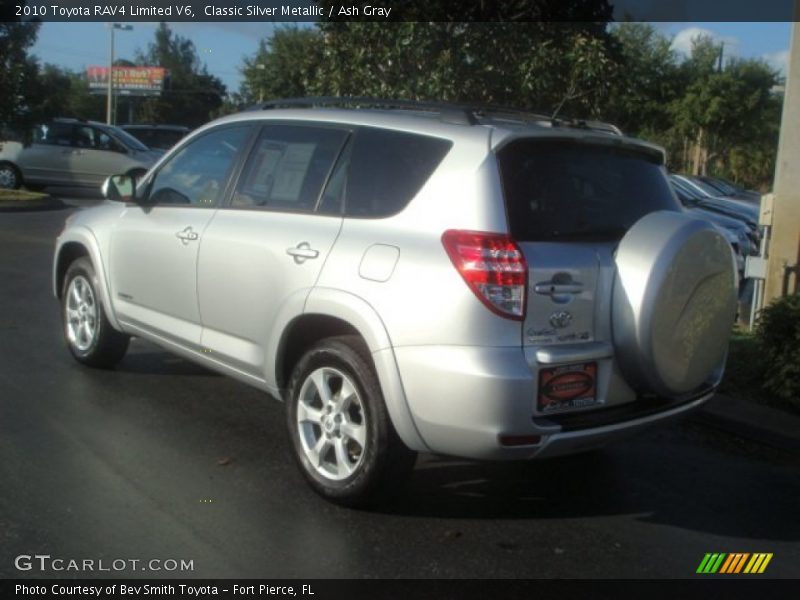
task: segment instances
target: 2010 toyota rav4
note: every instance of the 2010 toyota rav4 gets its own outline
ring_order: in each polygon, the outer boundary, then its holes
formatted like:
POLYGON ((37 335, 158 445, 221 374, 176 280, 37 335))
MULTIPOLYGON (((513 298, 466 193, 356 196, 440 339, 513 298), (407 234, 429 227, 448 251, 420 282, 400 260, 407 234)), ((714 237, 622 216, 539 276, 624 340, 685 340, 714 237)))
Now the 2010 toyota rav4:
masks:
POLYGON ((56 244, 53 277, 55 295, 61 300, 67 346, 76 359, 90 366, 111 367, 124 356, 130 336, 139 336, 284 399, 294 453, 310 485, 327 498, 347 505, 366 502, 412 467, 416 451, 482 459, 527 459, 585 451, 626 433, 697 407, 712 395, 721 378, 736 301, 736 271, 730 244, 711 225, 684 212, 667 182, 661 148, 581 123, 559 122, 524 113, 387 105, 382 109, 282 108, 250 111, 220 119, 197 130, 169 152, 139 181, 119 175, 106 183, 107 203, 72 215, 56 244))

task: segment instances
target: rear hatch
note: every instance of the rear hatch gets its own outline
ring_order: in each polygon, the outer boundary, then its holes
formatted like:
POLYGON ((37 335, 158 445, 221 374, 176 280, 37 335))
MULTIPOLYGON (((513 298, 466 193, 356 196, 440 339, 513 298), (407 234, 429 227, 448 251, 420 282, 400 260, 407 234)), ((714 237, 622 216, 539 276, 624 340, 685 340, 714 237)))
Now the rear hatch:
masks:
POLYGON ((646 214, 661 210, 680 211, 679 205, 666 180, 661 154, 647 147, 640 148, 614 137, 589 134, 576 138, 519 138, 506 143, 497 153, 511 235, 525 255, 529 270, 527 305, 521 340, 530 364, 539 377, 540 389, 535 412, 541 414, 596 407, 633 400, 635 396, 614 371, 612 344, 611 303, 616 267, 614 257, 616 246, 631 227, 646 214))

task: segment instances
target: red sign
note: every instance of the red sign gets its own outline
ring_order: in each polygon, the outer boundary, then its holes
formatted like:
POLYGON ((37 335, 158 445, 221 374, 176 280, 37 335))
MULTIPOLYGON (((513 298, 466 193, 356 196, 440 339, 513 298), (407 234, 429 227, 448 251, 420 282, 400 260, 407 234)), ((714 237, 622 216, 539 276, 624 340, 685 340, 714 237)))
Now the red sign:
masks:
MULTIPOLYGON (((135 95, 158 95, 162 90, 167 71, 161 67, 134 67, 114 66, 113 71, 113 86, 116 93, 135 95)), ((90 91, 98 93, 106 93, 108 86, 108 67, 92 66, 86 68, 90 91)))

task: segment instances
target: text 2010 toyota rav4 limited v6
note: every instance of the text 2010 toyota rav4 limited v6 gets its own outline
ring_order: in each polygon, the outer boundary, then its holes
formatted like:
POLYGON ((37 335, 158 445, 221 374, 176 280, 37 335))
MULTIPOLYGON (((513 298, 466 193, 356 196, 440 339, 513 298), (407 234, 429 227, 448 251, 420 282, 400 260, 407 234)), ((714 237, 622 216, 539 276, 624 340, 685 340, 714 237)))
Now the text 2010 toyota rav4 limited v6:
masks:
POLYGON ((666 180, 663 150, 596 123, 554 121, 531 114, 363 101, 359 109, 325 108, 307 99, 305 108, 266 107, 219 119, 194 132, 162 158, 139 182, 117 175, 106 182, 107 203, 72 215, 57 241, 53 271, 55 295, 61 300, 66 343, 77 361, 106 368, 122 359, 130 336, 138 336, 285 399, 294 454, 310 484, 325 497, 344 504, 364 503, 411 468, 417 451, 481 459, 525 459, 577 452, 602 445, 615 437, 697 407, 711 396, 721 378, 736 301, 736 270, 730 245, 711 225, 684 212, 666 180))

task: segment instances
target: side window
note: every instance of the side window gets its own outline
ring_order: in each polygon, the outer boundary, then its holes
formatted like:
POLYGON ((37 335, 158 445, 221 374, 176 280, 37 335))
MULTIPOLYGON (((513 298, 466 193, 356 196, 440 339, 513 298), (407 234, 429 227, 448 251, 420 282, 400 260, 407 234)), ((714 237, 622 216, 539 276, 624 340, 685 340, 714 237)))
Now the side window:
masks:
POLYGON ((92 127, 88 126, 76 126, 74 129, 73 145, 79 148, 95 148, 97 145, 97 134, 100 133, 92 127))
POLYGON ((343 211, 347 177, 352 153, 352 142, 350 142, 340 156, 324 190, 317 212, 321 214, 336 215, 341 215, 343 211))
POLYGON ((235 208, 259 208, 281 210, 313 210, 334 163, 348 134, 345 130, 328 128, 285 125, 266 126, 256 143, 239 180, 231 205, 235 208))
POLYGON ((169 159, 156 174, 149 188, 149 199, 151 204, 166 205, 191 205, 203 207, 213 207, 218 204, 223 193, 233 165, 248 137, 251 130, 250 126, 234 126, 214 130, 194 140, 169 159))
POLYGON ((34 131, 34 143, 53 145, 68 146, 72 145, 72 124, 52 122, 37 127, 34 131))
POLYGON ((347 216, 376 218, 389 216, 402 210, 420 190, 452 146, 452 142, 438 138, 415 134, 370 128, 358 130, 354 140, 346 187, 345 211, 347 216))

